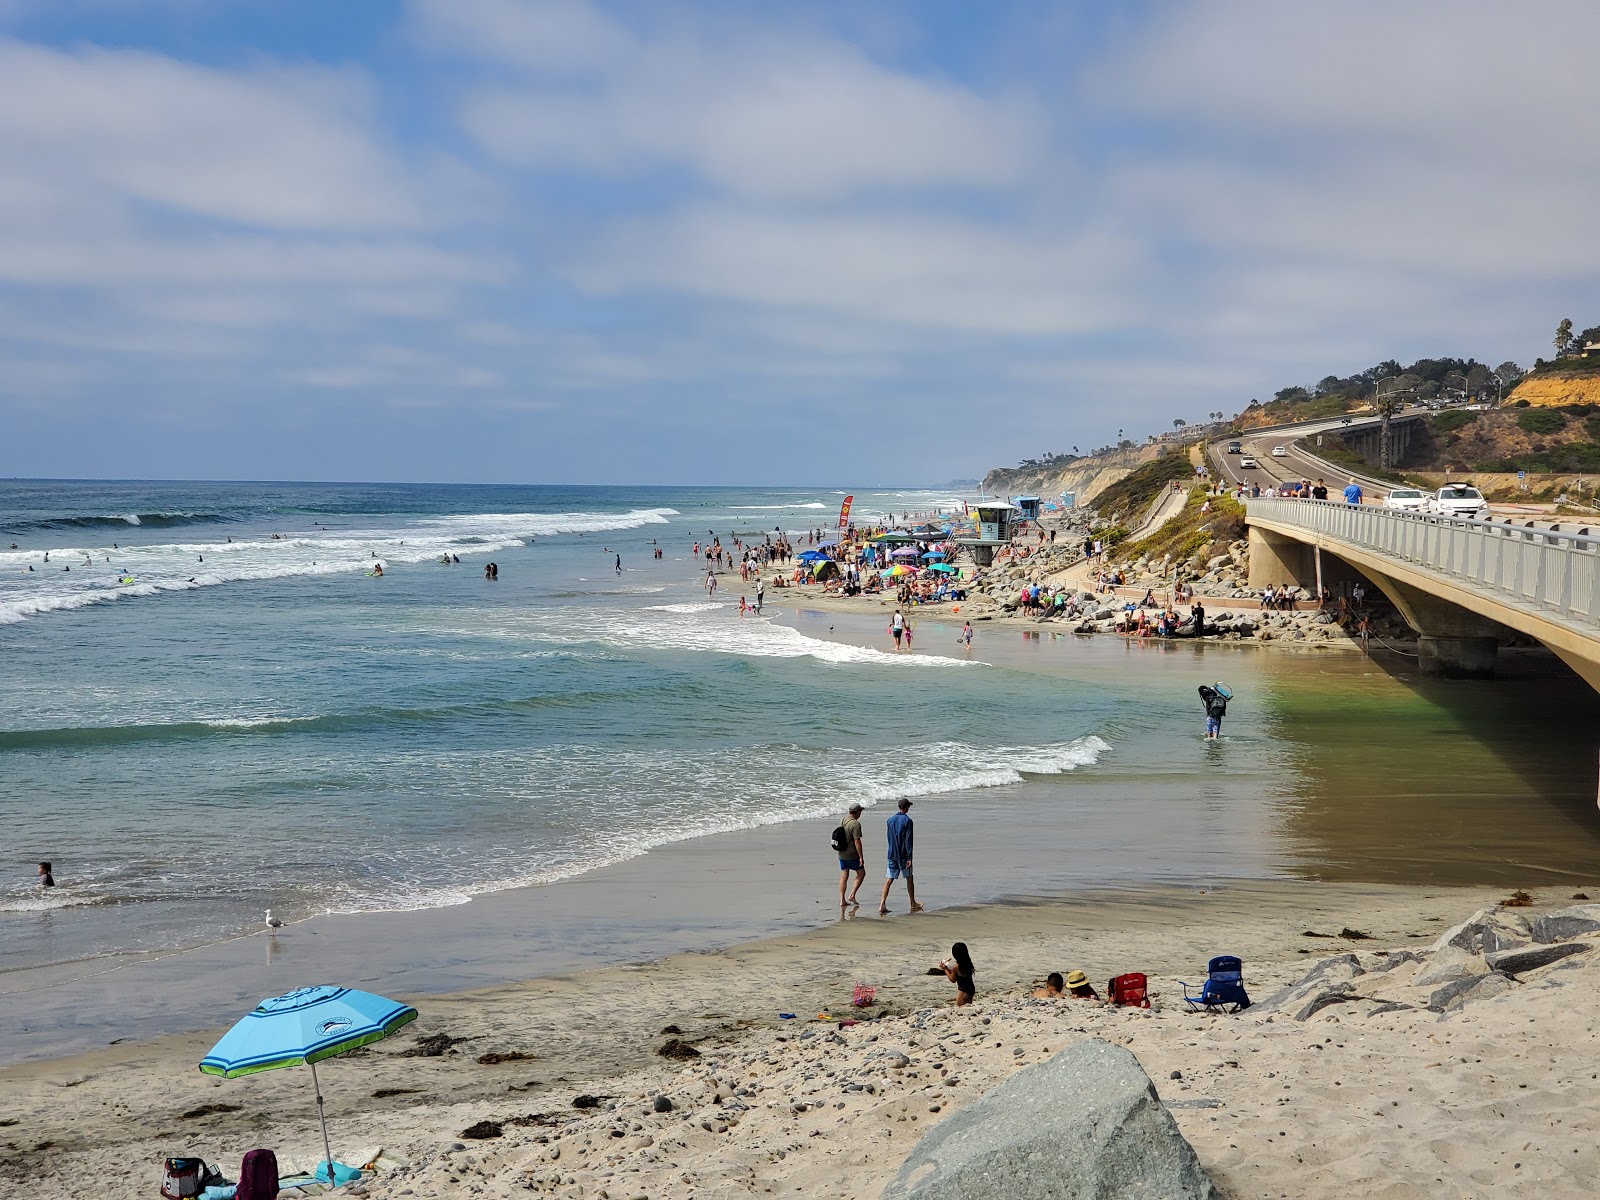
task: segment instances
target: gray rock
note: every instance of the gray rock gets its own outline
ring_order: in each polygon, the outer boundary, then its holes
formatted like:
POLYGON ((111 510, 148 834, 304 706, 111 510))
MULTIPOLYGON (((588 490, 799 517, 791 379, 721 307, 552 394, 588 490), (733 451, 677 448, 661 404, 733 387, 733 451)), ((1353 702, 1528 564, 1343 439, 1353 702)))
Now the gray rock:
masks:
POLYGON ((1129 1051, 1099 1039, 1090 1038, 1016 1074, 925 1134, 882 1194, 882 1200, 1045 1200, 1216 1200, 1217 1193, 1138 1062, 1129 1051))
POLYGON ((1435 1011, 1444 1011, 1459 1007, 1469 1001, 1481 1000, 1506 991, 1512 987, 1511 981, 1504 975, 1493 973, 1474 978, 1459 980, 1436 989, 1429 997, 1428 1008, 1435 1011))
POLYGON ((1366 1016, 1371 1017, 1397 1011, 1412 1011, 1415 1006, 1405 1003, 1389 1001, 1380 1004, 1368 1012, 1366 1016))
POLYGON ((1421 956, 1411 951, 1391 951, 1376 957, 1374 962, 1368 966, 1369 972, 1376 974, 1391 971, 1407 963, 1423 961, 1421 956))
POLYGON ((1486 955, 1488 964, 1497 971, 1512 975, 1534 970, 1575 954, 1588 952, 1591 948, 1588 944, 1572 942, 1538 945, 1486 955))
POLYGON ((1563 941, 1600 930, 1600 904, 1584 904, 1570 907, 1552 912, 1538 918, 1532 925, 1532 940, 1538 943, 1547 944, 1563 941))
POLYGON ((658 1095, 654 1098, 652 1106, 655 1113, 665 1113, 673 1111, 674 1105, 672 1100, 668 1097, 664 1095, 658 1095))
POLYGON ((1481 977, 1489 972, 1488 964, 1482 957, 1454 946, 1448 946, 1433 954, 1424 969, 1418 974, 1413 982, 1417 987, 1430 987, 1481 977))
MULTIPOLYGON (((1254 1005, 1251 1011, 1258 1017, 1279 1012, 1298 1013, 1308 1000, 1332 990, 1348 990, 1346 984, 1365 972, 1354 953, 1345 953, 1326 958, 1314 964, 1308 972, 1297 981, 1266 1000, 1254 1005)), ((1305 1015, 1294 1018, 1304 1020, 1305 1015)))
MULTIPOLYGON (((1530 929, 1525 918, 1501 908, 1493 907, 1480 910, 1465 921, 1445 932, 1431 947, 1436 953, 1452 947, 1470 954, 1479 954, 1508 949, 1518 945, 1524 945, 1530 940, 1530 929)), ((1600 920, 1596 920, 1594 928, 1600 928, 1600 920)), ((1595 909, 1600 916, 1600 904, 1595 909)))
POLYGON ((1296 1009, 1291 1012, 1292 1018, 1297 1021, 1303 1021, 1325 1008, 1334 1004, 1350 1002, 1361 998, 1351 985, 1346 984, 1320 991, 1309 997, 1296 1009))

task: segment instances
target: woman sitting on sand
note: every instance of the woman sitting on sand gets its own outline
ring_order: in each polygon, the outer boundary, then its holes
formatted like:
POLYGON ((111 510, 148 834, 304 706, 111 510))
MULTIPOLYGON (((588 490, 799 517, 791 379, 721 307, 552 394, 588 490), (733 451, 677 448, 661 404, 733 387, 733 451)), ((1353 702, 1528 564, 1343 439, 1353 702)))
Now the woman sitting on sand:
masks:
POLYGON ((974 967, 965 943, 956 943, 952 946, 950 958, 936 965, 956 987, 955 1006, 965 1006, 973 1002, 975 994, 974 967))
POLYGON ((1099 1002, 1101 998, 1089 982, 1085 973, 1080 970, 1074 970, 1065 977, 1066 994, 1071 998, 1099 1002))

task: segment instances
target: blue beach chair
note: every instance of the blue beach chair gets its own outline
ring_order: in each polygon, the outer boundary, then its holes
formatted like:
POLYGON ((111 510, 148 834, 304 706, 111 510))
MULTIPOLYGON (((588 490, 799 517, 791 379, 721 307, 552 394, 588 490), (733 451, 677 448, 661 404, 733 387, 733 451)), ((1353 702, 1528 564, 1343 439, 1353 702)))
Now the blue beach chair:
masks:
POLYGON ((1196 994, 1191 993, 1192 984, 1179 980, 1184 990, 1184 999, 1191 1011, 1225 1012, 1236 1013, 1250 1006, 1251 1002, 1242 983, 1242 964, 1239 958, 1225 955, 1212 958, 1208 964, 1208 978, 1196 994))

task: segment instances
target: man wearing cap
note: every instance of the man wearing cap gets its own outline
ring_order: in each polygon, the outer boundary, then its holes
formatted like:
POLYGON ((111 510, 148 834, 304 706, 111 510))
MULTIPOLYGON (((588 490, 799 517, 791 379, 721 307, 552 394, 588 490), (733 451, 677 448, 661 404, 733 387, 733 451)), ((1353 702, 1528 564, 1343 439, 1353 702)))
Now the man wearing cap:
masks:
POLYGON ((916 902, 912 869, 913 835, 913 822, 907 813, 913 801, 903 798, 898 801, 898 812, 889 818, 887 824, 887 874, 882 892, 879 915, 888 914, 887 902, 892 881, 904 877, 911 912, 922 911, 923 906, 916 902))
POLYGON ((839 859, 841 874, 839 889, 841 909, 847 905, 858 905, 857 895, 865 879, 865 866, 862 825, 859 818, 864 808, 858 802, 849 806, 848 817, 841 823, 845 833, 845 848, 839 859), (852 871, 856 874, 855 885, 846 898, 847 885, 852 871))

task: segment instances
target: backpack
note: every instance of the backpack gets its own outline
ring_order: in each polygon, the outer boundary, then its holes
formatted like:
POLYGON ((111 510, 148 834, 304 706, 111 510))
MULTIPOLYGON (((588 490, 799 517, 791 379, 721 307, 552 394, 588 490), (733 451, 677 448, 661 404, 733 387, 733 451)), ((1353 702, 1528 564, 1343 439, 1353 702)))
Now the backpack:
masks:
POLYGON ((164 1200, 189 1200, 200 1195, 204 1188, 206 1169, 204 1162, 196 1158, 171 1157, 164 1159, 160 1195, 164 1200))
POLYGON ((831 835, 830 843, 835 853, 841 857, 848 855, 853 855, 854 848, 842 823, 834 829, 831 835))

